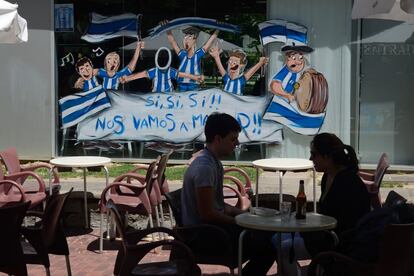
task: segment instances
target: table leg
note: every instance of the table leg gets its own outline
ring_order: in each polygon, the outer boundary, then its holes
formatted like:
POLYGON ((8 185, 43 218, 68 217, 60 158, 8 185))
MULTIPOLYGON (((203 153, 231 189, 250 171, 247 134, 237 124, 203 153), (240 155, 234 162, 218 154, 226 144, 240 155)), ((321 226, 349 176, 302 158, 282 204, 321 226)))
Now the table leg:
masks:
POLYGON ((89 228, 88 220, 88 216, 87 199, 87 192, 86 175, 86 168, 83 168, 84 185, 84 200, 85 222, 85 228, 89 228))
POLYGON ((259 195, 258 191, 259 175, 259 169, 260 168, 256 167, 256 193, 255 191, 256 197, 255 201, 255 206, 258 207, 258 201, 259 197, 258 199, 259 195))
MULTIPOLYGON (((101 209, 100 212, 100 230, 99 247, 99 253, 103 253, 103 214, 101 209)), ((106 227, 106 228, 108 232, 108 227, 106 227)), ((108 217, 107 218, 108 220, 108 217)))
POLYGON ((107 166, 103 166, 104 172, 105 172, 106 182, 106 188, 108 186, 109 182, 109 173, 107 168, 105 167, 107 166))
POLYGON ((283 171, 278 171, 279 173, 279 211, 281 211, 281 207, 283 199, 282 182, 283 175, 283 171))
POLYGON ((314 167, 313 170, 313 210, 315 214, 317 211, 317 205, 316 200, 317 202, 316 195, 316 171, 314 167))
MULTIPOLYGON (((99 252, 102 253, 103 253, 103 218, 104 216, 101 209, 100 211, 99 209, 100 213, 100 248, 99 252)), ((109 173, 107 168, 105 167, 107 166, 103 166, 104 172, 105 172, 106 182, 106 188, 109 184, 109 173)), ((109 233, 109 229, 108 224, 107 222, 106 225, 107 233, 109 233)), ((108 214, 106 214, 106 218, 108 222, 108 214)), ((107 238, 109 238, 108 236, 107 238)))
POLYGON ((242 275, 242 271, 243 257, 242 259, 243 253, 243 240, 245 233, 246 235, 247 230, 245 228, 240 234, 238 244, 238 275, 240 276, 242 275))
POLYGON ((56 167, 52 166, 49 170, 48 174, 49 176, 49 196, 52 196, 52 179, 53 169, 56 167))

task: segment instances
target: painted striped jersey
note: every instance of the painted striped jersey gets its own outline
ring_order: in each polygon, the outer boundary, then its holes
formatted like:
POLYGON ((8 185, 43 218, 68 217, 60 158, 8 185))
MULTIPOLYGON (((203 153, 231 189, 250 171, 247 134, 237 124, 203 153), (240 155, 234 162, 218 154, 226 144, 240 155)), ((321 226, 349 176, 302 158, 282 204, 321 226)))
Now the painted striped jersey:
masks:
POLYGON ((294 85, 299 79, 301 74, 299 73, 295 73, 290 71, 286 65, 271 79, 274 80, 279 81, 282 85, 282 87, 285 91, 289 93, 293 93, 294 89, 294 85))
MULTIPOLYGON (((178 55, 178 56, 180 60, 179 72, 182 72, 194 75, 201 75, 201 59, 205 54, 205 52, 203 48, 199 48, 201 49, 196 50, 194 54, 191 58, 188 57, 188 53, 186 50, 182 49, 180 51, 178 55)), ((196 81, 188 78, 179 78, 178 81, 180 83, 196 83, 196 81)))
POLYGON ((244 75, 232 80, 228 74, 226 73, 223 77, 224 87, 224 91, 238 95, 243 95, 246 82, 244 75))
POLYGON ((83 91, 88 91, 98 86, 99 85, 98 81, 94 75, 90 80, 85 80, 83 86, 83 91))
POLYGON ((103 80, 103 85, 104 89, 110 89, 117 90, 119 85, 119 78, 123 76, 127 76, 131 74, 132 73, 128 66, 115 73, 114 76, 110 77, 108 75, 105 69, 101 68, 99 70, 97 74, 97 76, 101 77, 103 80))
POLYGON ((177 70, 173 68, 169 68, 166 70, 162 70, 158 68, 153 68, 149 70, 148 69, 147 74, 149 79, 153 80, 153 92, 172 92, 174 89, 171 79, 177 79, 178 75, 178 71, 177 70))

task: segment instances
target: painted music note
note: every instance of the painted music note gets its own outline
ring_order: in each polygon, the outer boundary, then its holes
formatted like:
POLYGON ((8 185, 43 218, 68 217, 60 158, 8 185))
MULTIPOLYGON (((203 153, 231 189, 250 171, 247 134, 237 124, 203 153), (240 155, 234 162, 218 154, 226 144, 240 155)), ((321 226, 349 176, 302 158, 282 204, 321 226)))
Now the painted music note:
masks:
POLYGON ((96 53, 97 58, 98 57, 100 56, 105 52, 99 47, 95 49, 92 49, 93 52, 96 53))
POLYGON ((62 67, 66 65, 68 63, 72 63, 70 64, 74 65, 75 61, 73 56, 72 53, 70 53, 68 54, 62 58, 61 57, 61 62, 60 67, 62 67))

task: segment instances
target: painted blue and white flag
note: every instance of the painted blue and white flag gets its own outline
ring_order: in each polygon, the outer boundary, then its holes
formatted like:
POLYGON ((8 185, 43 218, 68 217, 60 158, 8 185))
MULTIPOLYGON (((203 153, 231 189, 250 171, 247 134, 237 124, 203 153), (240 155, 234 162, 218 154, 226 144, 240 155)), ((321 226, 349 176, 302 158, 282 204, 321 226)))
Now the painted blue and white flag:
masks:
POLYGON ((62 124, 62 128, 67 128, 77 124, 87 118, 109 107, 111 107, 111 103, 105 91, 101 85, 100 85, 88 91, 71 95, 64 97, 59 100, 59 104, 61 112, 62 124))
POLYGON ((112 106, 80 122, 77 127, 77 141, 96 140, 154 141, 160 141, 168 143, 188 143, 192 141, 205 142, 204 128, 207 117, 214 112, 224 112, 231 115, 239 122, 241 129, 239 140, 240 144, 253 142, 278 143, 283 141, 282 131, 283 125, 270 120, 262 120, 263 114, 270 101, 269 97, 246 96, 240 96, 215 88, 211 89, 181 92, 159 93, 128 93, 118 90, 107 90, 112 106))
POLYGON ((138 19, 140 15, 129 13, 119 15, 111 16, 103 16, 96 13, 92 13, 90 17, 90 23, 85 34, 81 38, 91 43, 98 43, 110 39, 123 36, 138 38, 138 29, 140 28, 138 19))
POLYGON ((306 46, 307 44, 307 28, 304 26, 295 23, 289 22, 286 25, 286 45, 306 46))
POLYGON ((260 32, 259 31, 261 41, 263 46, 269 43, 276 42, 281 42, 286 43, 286 29, 287 21, 278 19, 274 19, 276 20, 271 20, 260 23, 258 25, 260 32))
POLYGON ((235 33, 241 33, 241 30, 239 26, 219 21, 215 19, 204 18, 198 17, 185 17, 179 18, 166 22, 168 23, 158 25, 148 31, 151 37, 155 37, 167 31, 181 27, 186 26, 198 26, 202 27, 211 28, 223 31, 235 33))
POLYGON ((294 132, 305 135, 314 135, 318 133, 324 121, 325 116, 325 112, 317 114, 311 114, 301 111, 297 106, 296 101, 289 103, 281 97, 275 95, 272 100, 264 114, 263 119, 266 120, 272 120, 282 124, 294 131, 294 132))

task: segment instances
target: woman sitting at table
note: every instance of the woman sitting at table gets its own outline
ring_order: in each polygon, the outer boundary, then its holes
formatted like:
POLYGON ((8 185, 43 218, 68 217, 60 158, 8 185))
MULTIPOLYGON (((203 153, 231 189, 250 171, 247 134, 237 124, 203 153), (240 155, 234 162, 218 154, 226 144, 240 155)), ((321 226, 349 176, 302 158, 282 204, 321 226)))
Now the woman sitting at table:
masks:
MULTIPOLYGON (((349 145, 345 145, 336 135, 329 133, 322 133, 315 136, 310 145, 310 160, 312 160, 316 171, 324 173, 321 182, 321 195, 319 201, 318 213, 333 217, 337 220, 337 225, 334 232, 340 237, 343 232, 356 226, 357 221, 363 216, 370 211, 370 198, 367 190, 364 184, 358 175, 359 166, 357 157, 353 148, 349 145)), ((296 256, 300 258, 312 256, 318 253, 333 248, 333 240, 327 231, 323 231, 315 232, 301 233, 301 236, 295 234, 294 245, 296 256)), ((283 256, 286 257, 291 245, 291 239, 285 239, 282 244, 283 256)), ((289 275, 296 275, 296 261, 294 267, 285 259, 285 267, 289 275)))
POLYGON ((336 135, 329 133, 322 133, 315 136, 311 144, 311 152, 310 160, 313 161, 316 171, 324 173, 321 184, 321 189, 322 193, 319 202, 319 213, 334 217, 337 221, 337 226, 334 230, 338 235, 347 230, 353 228, 361 217, 370 211, 370 196, 363 182, 358 174, 359 169, 357 156, 353 148, 349 145, 345 145, 336 135))

